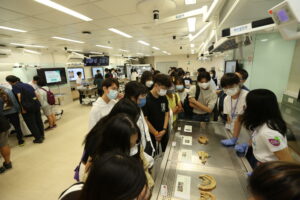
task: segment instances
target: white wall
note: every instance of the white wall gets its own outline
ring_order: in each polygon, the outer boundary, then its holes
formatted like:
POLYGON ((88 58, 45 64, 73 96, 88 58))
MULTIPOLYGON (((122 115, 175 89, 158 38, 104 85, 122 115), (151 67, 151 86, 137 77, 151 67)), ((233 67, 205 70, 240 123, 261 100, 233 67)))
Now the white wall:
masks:
POLYGON ((179 67, 183 68, 185 71, 189 71, 192 73, 196 72, 198 68, 203 67, 207 69, 209 71, 213 67, 215 67, 218 77, 222 76, 224 67, 224 57, 222 56, 218 57, 214 57, 210 60, 202 61, 197 60, 197 56, 195 55, 190 55, 188 59, 186 55, 173 55, 169 56, 155 56, 154 59, 154 64, 158 63, 159 62, 177 62, 179 67))
POLYGON ((297 97, 300 87, 300 40, 298 40, 296 44, 295 50, 294 52, 292 64, 290 72, 289 77, 288 83, 287 90, 291 95, 297 97))

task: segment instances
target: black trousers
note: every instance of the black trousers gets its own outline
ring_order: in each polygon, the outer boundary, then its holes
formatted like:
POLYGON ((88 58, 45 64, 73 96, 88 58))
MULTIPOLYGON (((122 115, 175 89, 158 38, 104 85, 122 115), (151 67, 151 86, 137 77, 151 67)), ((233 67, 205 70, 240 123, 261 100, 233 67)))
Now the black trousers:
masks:
POLYGON ((23 135, 20 124, 19 114, 17 113, 12 113, 14 114, 9 114, 5 116, 9 119, 9 122, 13 125, 16 132, 16 135, 19 142, 21 142, 23 139, 23 135))
MULTIPOLYGON (((162 152, 166 152, 165 151, 168 143, 169 137, 168 131, 162 138, 160 142, 162 147, 162 152)), ((154 135, 151 134, 150 137, 151 135, 151 139, 155 149, 156 153, 158 153, 159 149, 157 149, 156 144, 156 140, 154 136, 154 135)))
POLYGON ((79 101, 81 105, 83 101, 82 100, 84 97, 85 99, 85 96, 82 91, 79 91, 79 101))
POLYGON ((35 139, 41 139, 39 138, 44 137, 44 127, 43 122, 41 117, 41 113, 39 109, 38 111, 34 112, 30 112, 23 114, 23 117, 25 121, 27 126, 33 135, 35 139))

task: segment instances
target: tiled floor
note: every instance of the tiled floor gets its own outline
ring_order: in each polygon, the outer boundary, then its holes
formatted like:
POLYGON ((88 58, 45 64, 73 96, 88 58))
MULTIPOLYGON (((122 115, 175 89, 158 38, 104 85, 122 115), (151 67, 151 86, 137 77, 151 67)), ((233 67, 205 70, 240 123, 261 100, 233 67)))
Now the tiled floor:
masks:
POLYGON ((90 111, 91 107, 85 106, 81 106, 77 101, 64 107, 64 114, 61 120, 58 121, 58 126, 56 129, 46 132, 46 141, 42 144, 32 144, 32 138, 26 138, 26 142, 25 146, 21 147, 16 146, 16 138, 14 137, 10 138, 10 143, 12 146, 12 153, 13 169, 6 172, 0 176, 0 200, 53 200, 57 199, 60 193, 74 182, 73 177, 73 170, 78 163, 82 153, 82 142, 87 132, 89 111, 90 111))

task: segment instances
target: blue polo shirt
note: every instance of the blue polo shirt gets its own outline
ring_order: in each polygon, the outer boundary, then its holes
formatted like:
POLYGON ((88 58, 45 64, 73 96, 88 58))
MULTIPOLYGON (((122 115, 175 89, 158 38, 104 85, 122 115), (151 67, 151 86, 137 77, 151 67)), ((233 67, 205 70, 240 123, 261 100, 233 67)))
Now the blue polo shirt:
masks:
POLYGON ((26 83, 19 82, 17 83, 16 84, 12 86, 12 91, 13 91, 15 95, 20 94, 22 90, 26 91, 32 98, 36 97, 35 91, 33 87, 30 85, 26 83))

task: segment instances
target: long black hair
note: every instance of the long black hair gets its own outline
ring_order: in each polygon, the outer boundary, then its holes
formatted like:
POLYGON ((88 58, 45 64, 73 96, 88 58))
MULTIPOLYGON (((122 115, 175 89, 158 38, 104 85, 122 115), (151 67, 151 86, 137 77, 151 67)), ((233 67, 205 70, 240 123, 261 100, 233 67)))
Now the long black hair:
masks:
POLYGON ((153 74, 149 71, 144 71, 142 74, 141 79, 141 83, 144 85, 146 85, 146 81, 151 80, 153 80, 153 74))
POLYGON ((146 95, 148 92, 148 88, 147 90, 146 86, 141 83, 137 81, 132 81, 128 82, 125 86, 125 93, 124 98, 127 98, 131 100, 131 98, 133 98, 137 100, 140 95, 146 95))
MULTIPOLYGON (((136 124, 140 116, 140 108, 132 101, 128 99, 124 98, 123 98, 114 106, 108 115, 104 117, 100 120, 98 122, 87 135, 84 141, 84 147, 86 155, 83 160, 85 163, 87 160, 87 156, 91 156, 96 153, 97 145, 98 142, 101 137, 101 134, 103 134, 103 129, 110 119, 117 115, 121 113, 126 113, 127 118, 129 118, 136 124)), ((139 133, 139 140, 141 136, 139 132, 136 133, 139 133)), ((111 131, 113 130, 109 130, 107 131, 111 131)), ((120 130, 115 130, 118 131, 120 130)))
POLYGON ((142 164, 138 162, 133 158, 121 153, 109 153, 95 159, 92 165, 87 179, 82 190, 80 200, 131 200, 136 198, 140 195, 147 183, 146 176, 142 164))
MULTIPOLYGON (((125 155, 129 155, 131 146, 130 141, 131 136, 138 134, 138 139, 140 142, 140 131, 136 124, 128 115, 124 113, 121 113, 116 115, 109 119, 99 131, 99 137, 97 138, 96 145, 96 149, 95 154, 91 157, 100 156, 108 152, 115 151, 121 152, 127 154, 125 155)), ((137 159, 138 157, 139 159, 139 153, 138 155, 137 159)))
POLYGON ((246 108, 244 113, 242 117, 242 122, 247 129, 253 131, 258 127, 266 123, 268 127, 279 132, 283 135, 285 135, 287 130, 286 124, 282 117, 277 100, 276 95, 272 91, 265 89, 257 89, 249 92, 246 98, 246 108))
POLYGON ((249 188, 253 196, 259 197, 265 200, 300 200, 300 164, 278 161, 274 162, 270 162, 264 163, 257 167, 254 171, 249 180, 249 188))

